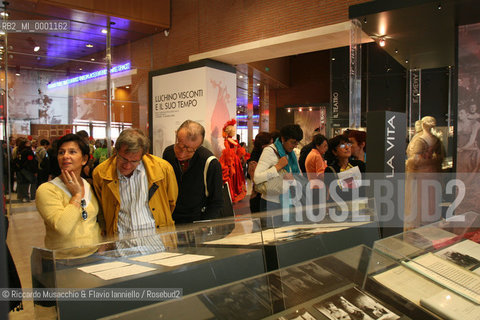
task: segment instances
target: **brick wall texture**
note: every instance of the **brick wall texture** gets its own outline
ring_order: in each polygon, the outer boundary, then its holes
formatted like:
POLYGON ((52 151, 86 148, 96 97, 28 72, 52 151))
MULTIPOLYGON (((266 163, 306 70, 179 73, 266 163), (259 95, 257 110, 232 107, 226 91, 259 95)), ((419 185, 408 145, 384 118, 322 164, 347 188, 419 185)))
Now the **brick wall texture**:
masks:
POLYGON ((348 21, 348 7, 360 3, 367 2, 367 0, 211 0, 171 0, 172 10, 171 29, 168 38, 162 33, 153 36, 153 70, 186 63, 190 55, 249 42, 348 21))

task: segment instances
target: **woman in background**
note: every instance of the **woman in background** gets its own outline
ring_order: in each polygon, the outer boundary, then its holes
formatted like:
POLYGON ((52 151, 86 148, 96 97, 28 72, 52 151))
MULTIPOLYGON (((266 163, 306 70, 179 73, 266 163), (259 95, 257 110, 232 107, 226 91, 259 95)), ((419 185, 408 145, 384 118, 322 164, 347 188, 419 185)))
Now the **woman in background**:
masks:
MULTIPOLYGON (((308 179, 310 183, 310 189, 312 190, 319 189, 323 188, 324 172, 327 166, 324 156, 328 148, 327 138, 322 134, 318 134, 313 137, 312 143, 314 148, 310 152, 306 158, 305 162, 305 166, 308 179)), ((315 204, 319 202, 318 196, 318 192, 313 192, 313 203, 315 204)))
POLYGON ((35 196, 38 167, 38 163, 33 152, 32 147, 31 141, 25 138, 20 141, 17 152, 16 157, 14 161, 16 169, 17 183, 17 199, 23 202, 28 202, 32 200, 35 200, 35 196))
MULTIPOLYGON (((300 126, 296 124, 283 126, 280 131, 280 138, 277 138, 272 145, 264 148, 254 173, 254 183, 259 184, 276 179, 275 185, 283 186, 283 180, 289 180, 293 182, 294 178, 293 174, 300 174, 300 170, 294 149, 303 138, 303 132, 300 126), (281 175, 279 172, 283 169, 287 171, 281 175)), ((261 196, 261 211, 280 209, 284 206, 288 206, 288 204, 282 204, 283 194, 289 191, 282 188, 280 193, 268 189, 261 196)))
POLYGON ((329 151, 333 156, 333 162, 326 168, 324 173, 325 177, 325 184, 327 188, 329 188, 330 199, 332 199, 332 192, 336 192, 337 196, 346 201, 353 200, 353 189, 360 188, 359 181, 366 168, 363 161, 351 159, 351 144, 345 135, 340 135, 328 140, 328 147, 329 151))
MULTIPOLYGON (((264 148, 273 143, 273 141, 270 133, 266 132, 261 132, 256 135, 254 142, 254 147, 251 154, 250 158, 247 162, 248 166, 248 176, 251 180, 253 182, 254 174, 256 168, 261 155, 264 148)), ((255 187, 253 183, 251 194, 250 197, 250 209, 251 213, 260 212, 260 204, 261 194, 255 191, 255 187)))

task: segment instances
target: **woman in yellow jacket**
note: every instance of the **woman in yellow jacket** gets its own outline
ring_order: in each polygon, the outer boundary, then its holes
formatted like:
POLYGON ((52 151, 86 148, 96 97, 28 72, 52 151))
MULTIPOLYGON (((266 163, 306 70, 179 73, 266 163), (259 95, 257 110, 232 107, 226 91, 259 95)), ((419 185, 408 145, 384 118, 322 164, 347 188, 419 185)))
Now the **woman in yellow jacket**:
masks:
POLYGON ((87 247, 85 253, 92 251, 88 247, 98 243, 100 239, 100 228, 96 218, 100 209, 94 193, 87 181, 81 178, 82 167, 87 163, 89 156, 89 147, 77 134, 67 134, 58 141, 58 163, 61 170, 61 175, 48 182, 41 185, 37 190, 36 203, 37 208, 44 221, 46 229, 45 244, 48 249, 55 249, 81 247, 87 247))

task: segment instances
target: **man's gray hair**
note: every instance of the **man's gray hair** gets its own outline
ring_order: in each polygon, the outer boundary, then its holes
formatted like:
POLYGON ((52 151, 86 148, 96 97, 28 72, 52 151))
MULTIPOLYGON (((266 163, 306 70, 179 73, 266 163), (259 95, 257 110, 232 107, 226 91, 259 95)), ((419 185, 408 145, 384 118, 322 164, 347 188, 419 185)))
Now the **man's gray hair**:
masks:
POLYGON ((205 130, 203 126, 199 123, 195 121, 191 120, 185 120, 180 126, 177 131, 177 135, 181 129, 185 129, 187 133, 187 138, 189 141, 193 141, 197 140, 198 137, 201 137, 203 143, 205 135, 205 130))
POLYGON ((142 130, 135 128, 129 128, 122 131, 115 143, 115 148, 118 152, 123 146, 127 146, 125 152, 130 153, 135 153, 141 150, 143 155, 149 152, 150 145, 150 141, 145 135, 142 130))

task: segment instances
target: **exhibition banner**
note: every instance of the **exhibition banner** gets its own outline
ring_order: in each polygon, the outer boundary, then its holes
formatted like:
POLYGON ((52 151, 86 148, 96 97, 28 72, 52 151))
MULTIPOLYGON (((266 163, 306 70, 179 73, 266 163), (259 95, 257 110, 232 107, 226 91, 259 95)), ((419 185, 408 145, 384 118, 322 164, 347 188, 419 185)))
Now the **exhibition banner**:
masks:
POLYGON ((179 126, 186 120, 195 120, 204 126, 206 131, 204 145, 219 157, 223 146, 222 129, 225 122, 235 117, 236 99, 236 73, 215 68, 216 63, 212 66, 206 65, 202 66, 195 63, 168 69, 166 73, 161 70, 151 73, 151 111, 150 132, 153 143, 153 155, 162 156, 164 149, 168 146, 175 143, 175 133, 179 126))

